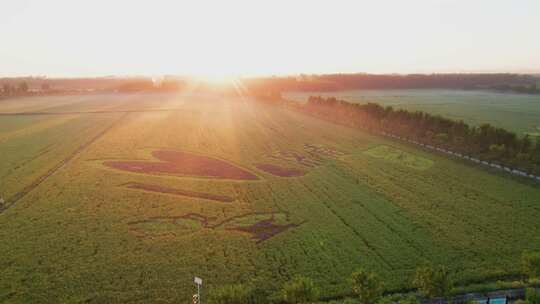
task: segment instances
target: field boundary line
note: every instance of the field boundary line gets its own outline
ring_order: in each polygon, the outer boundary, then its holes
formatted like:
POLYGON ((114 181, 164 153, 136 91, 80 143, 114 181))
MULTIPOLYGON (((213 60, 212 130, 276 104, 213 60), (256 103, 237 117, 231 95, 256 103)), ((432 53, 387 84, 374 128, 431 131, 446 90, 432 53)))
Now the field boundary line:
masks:
POLYGON ((52 168, 25 187, 20 191, 11 196, 6 202, 7 203, 6 207, 0 208, 0 215, 16 204, 20 200, 26 196, 29 193, 40 185, 50 177, 56 173, 60 170, 72 160, 92 144, 99 139, 114 127, 128 115, 128 113, 126 113, 117 119, 113 122, 107 127, 103 130, 97 134, 87 142, 78 147, 78 148, 65 158, 58 163, 52 168))

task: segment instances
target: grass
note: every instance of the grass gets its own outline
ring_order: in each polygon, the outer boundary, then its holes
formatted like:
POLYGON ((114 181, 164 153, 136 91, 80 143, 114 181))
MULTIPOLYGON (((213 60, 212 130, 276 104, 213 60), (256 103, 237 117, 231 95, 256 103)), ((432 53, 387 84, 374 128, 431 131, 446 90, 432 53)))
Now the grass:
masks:
POLYGON ((331 96, 349 101, 362 103, 373 102, 386 106, 405 109, 413 111, 418 110, 458 120, 462 120, 472 125, 479 125, 483 123, 488 123, 514 132, 520 135, 531 132, 536 133, 540 125, 540 95, 501 93, 486 91, 432 90, 434 89, 416 90, 365 90, 330 92, 290 92, 283 95, 287 98, 305 102, 310 95, 331 96))
POLYGON ((444 263, 457 273, 460 282, 480 282, 516 274, 520 270, 519 259, 522 250, 540 250, 540 189, 535 184, 508 177, 412 147, 283 109, 247 102, 240 99, 202 94, 172 95, 140 95, 91 96, 5 100, 0 102, 0 112, 51 111, 48 117, 29 121, 25 115, 0 116, 0 129, 12 132, 49 119, 62 119, 67 111, 78 112, 76 118, 0 142, 0 190, 8 199, 57 166, 55 171, 0 215, 0 302, 183 302, 194 292, 193 275, 205 279, 205 292, 216 286, 259 279, 271 290, 278 290, 285 281, 299 274, 313 278, 328 298, 351 293, 346 279, 357 266, 379 273, 389 290, 407 289, 415 267, 428 263, 444 263), (261 180, 226 180, 127 173, 103 167, 98 160, 115 159, 144 159, 150 151, 160 149, 188 151, 225 160, 256 173, 256 163, 276 160, 277 164, 306 170, 307 175, 292 178, 261 175, 261 180), (235 202, 226 204, 201 199, 130 190, 120 186, 128 183, 148 184, 235 197, 235 202), (275 225, 296 224, 259 243, 249 233, 212 226, 238 218, 238 225, 249 226, 270 218, 273 213, 275 225))

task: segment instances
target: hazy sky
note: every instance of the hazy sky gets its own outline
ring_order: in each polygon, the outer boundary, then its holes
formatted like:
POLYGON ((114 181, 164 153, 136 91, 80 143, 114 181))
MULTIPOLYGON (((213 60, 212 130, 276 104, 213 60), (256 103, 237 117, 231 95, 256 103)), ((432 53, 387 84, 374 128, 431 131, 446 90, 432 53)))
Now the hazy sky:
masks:
POLYGON ((264 1, 206 0, 167 1, 163 0, 142 1, 132 0, 2 0, 0 7, 0 76, 22 75, 77 76, 85 75, 170 74, 248 75, 341 72, 365 72, 384 73, 482 71, 540 71, 540 0, 357 0, 353 1, 281 0, 264 1))

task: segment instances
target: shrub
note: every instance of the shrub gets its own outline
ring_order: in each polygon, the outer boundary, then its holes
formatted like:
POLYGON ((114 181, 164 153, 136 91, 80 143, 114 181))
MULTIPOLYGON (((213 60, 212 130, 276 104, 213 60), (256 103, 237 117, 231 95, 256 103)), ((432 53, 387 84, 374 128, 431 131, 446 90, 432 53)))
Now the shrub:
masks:
POLYGON ((418 299, 415 294, 411 294, 399 301, 400 304, 418 304, 420 303, 418 299))
POLYGON ((540 276, 540 252, 534 252, 524 251, 521 258, 522 270, 523 274, 527 276, 529 280, 540 276))
POLYGON ((533 288, 527 288, 525 292, 525 298, 528 303, 533 304, 540 304, 540 293, 537 289, 533 288))
POLYGON ((383 289, 383 284, 379 279, 376 274, 361 269, 351 274, 351 283, 353 292, 357 295, 359 299, 362 304, 370 304, 375 303, 378 298, 382 295, 383 289))
POLYGON ((413 283, 418 289, 423 296, 430 298, 441 296, 447 296, 452 288, 453 286, 453 281, 449 271, 448 271, 446 267, 442 266, 435 267, 431 266, 425 266, 417 269, 413 283))
POLYGON ((300 276, 296 276, 292 281, 285 283, 282 289, 283 299, 286 303, 309 303, 313 302, 317 300, 319 295, 319 291, 312 280, 309 278, 300 276))

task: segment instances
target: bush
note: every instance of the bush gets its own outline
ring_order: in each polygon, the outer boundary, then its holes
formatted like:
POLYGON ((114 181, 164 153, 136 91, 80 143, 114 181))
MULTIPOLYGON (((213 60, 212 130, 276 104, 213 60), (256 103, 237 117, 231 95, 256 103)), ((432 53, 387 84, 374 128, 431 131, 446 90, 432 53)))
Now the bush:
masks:
POLYGON ((311 303, 317 300, 319 296, 319 291, 318 289, 310 278, 300 276, 296 276, 292 281, 288 282, 284 285, 282 290, 283 300, 287 303, 311 303))
POLYGON ((431 298, 448 295, 453 286, 453 281, 449 271, 448 271, 446 267, 442 266, 435 267, 431 266, 427 266, 425 267, 421 267, 417 269, 413 283, 418 289, 422 295, 426 297, 431 298))
POLYGON ((540 276, 540 252, 534 252, 524 251, 521 258, 522 270, 523 274, 526 275, 529 280, 532 279, 536 278, 540 276))
POLYGON ((540 287, 540 278, 531 278, 533 279, 529 279, 528 282, 529 286, 531 286, 540 287))
POLYGON ((351 283, 353 292, 357 295, 359 299, 362 304, 370 304, 375 303, 377 299, 381 296, 384 289, 382 282, 379 279, 376 274, 361 269, 351 274, 351 283))
POLYGON ((418 299, 415 294, 411 294, 399 301, 400 304, 418 304, 420 303, 418 299))
POLYGON ((540 293, 537 289, 533 288, 527 288, 525 292, 525 298, 528 303, 533 304, 540 304, 540 293))

